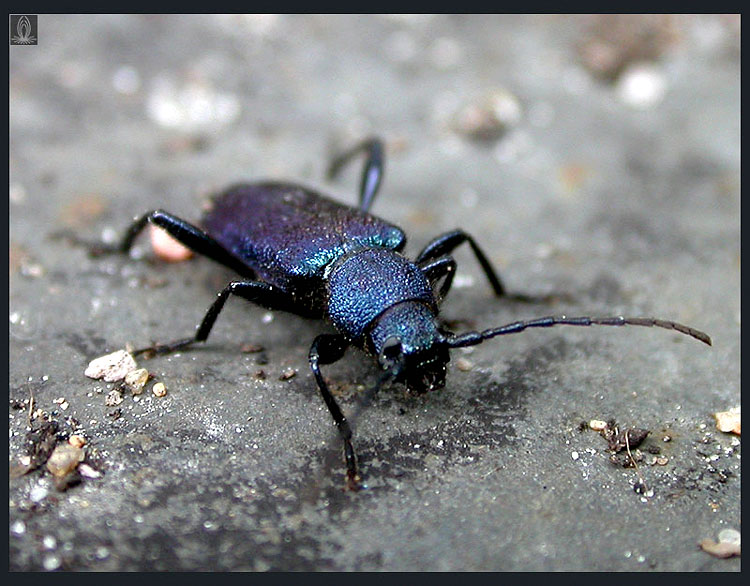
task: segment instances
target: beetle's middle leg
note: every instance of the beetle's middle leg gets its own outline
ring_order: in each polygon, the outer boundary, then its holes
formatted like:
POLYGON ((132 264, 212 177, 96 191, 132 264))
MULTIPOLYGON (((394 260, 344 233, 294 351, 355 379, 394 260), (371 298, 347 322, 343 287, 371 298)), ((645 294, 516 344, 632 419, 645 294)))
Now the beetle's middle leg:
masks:
POLYGON ((320 364, 332 364, 342 358, 349 344, 345 337, 340 334, 321 334, 314 340, 309 353, 309 363, 316 380, 321 395, 334 420, 344 444, 344 451, 347 470, 348 487, 356 491, 359 487, 359 476, 357 469, 356 456, 351 442, 352 434, 350 426, 330 391, 320 371, 320 364))
POLYGON ((230 295, 236 295, 263 307, 267 309, 291 312, 305 316, 308 312, 301 308, 289 294, 279 288, 260 281, 232 281, 218 294, 217 298, 209 308, 193 337, 181 339, 165 344, 158 344, 134 351, 134 354, 166 354, 186 347, 198 342, 206 341, 218 316, 230 295))
POLYGON ((459 229, 441 235, 437 237, 427 245, 417 257, 415 263, 423 267, 427 262, 449 254, 457 247, 465 242, 468 242, 482 268, 494 291, 497 296, 502 296, 506 294, 505 288, 492 266, 482 251, 470 235, 459 229))

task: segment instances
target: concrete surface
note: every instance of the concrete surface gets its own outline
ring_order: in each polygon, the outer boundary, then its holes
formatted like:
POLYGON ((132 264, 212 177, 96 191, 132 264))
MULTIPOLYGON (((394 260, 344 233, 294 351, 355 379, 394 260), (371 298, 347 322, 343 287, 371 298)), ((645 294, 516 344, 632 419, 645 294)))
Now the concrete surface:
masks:
MULTIPOLYGON (((699 542, 740 526, 740 438, 716 430, 713 413, 740 405, 739 104, 739 16, 677 16, 601 22, 588 17, 544 16, 39 16, 39 46, 11 47, 9 456, 12 467, 24 455, 31 395, 38 426, 45 416, 86 438, 87 478, 61 493, 44 467, 9 480, 9 565, 11 570, 684 570, 740 570, 740 558, 718 559, 699 549, 699 542), (561 327, 494 340, 467 352, 455 352, 446 389, 418 398, 388 387, 354 420, 355 442, 368 490, 344 493, 338 438, 306 364, 307 349, 325 325, 231 301, 205 347, 140 363, 168 388, 166 397, 124 395, 121 405, 104 404, 113 386, 82 374, 90 359, 117 349, 191 334, 215 294, 233 275, 202 258, 171 266, 153 259, 145 237, 139 244, 143 259, 89 259, 82 249, 50 237, 61 227, 93 240, 119 233, 135 215, 157 206, 194 220, 209 193, 235 181, 275 176, 321 185, 343 201, 355 202, 359 168, 353 168, 331 185, 322 180, 330 153, 374 132, 388 141, 387 173, 373 212, 406 228, 412 256, 433 236, 459 226, 470 231, 487 252, 512 291, 557 299, 527 303, 494 299, 469 251, 458 250, 459 273, 443 314, 459 332, 548 314, 649 315, 685 322, 712 335, 714 347, 661 329, 561 327), (650 429, 637 470, 611 462, 606 440, 580 423, 613 418, 622 426, 650 429), (264 346, 261 354, 241 351, 250 342, 264 346), (486 103, 494 103, 501 123, 493 122, 486 103), (646 494, 633 490, 641 474, 646 494)), ((342 362, 324 370, 347 412, 378 372, 352 350, 342 362)))

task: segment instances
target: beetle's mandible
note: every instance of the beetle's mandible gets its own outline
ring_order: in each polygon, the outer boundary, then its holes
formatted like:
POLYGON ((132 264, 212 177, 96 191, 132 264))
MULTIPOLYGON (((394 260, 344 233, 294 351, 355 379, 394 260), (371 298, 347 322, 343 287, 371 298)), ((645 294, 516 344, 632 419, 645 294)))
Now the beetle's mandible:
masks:
POLYGON ((676 322, 647 317, 580 317, 552 316, 514 322, 503 326, 458 334, 449 331, 438 319, 440 303, 450 290, 457 265, 451 253, 460 245, 468 243, 497 297, 507 294, 504 285, 476 241, 460 228, 434 238, 412 261, 401 254, 407 240, 402 229, 368 213, 383 178, 384 150, 382 142, 372 137, 336 158, 329 168, 329 178, 357 154, 366 154, 357 208, 340 204, 303 186, 282 182, 238 183, 217 196, 199 227, 159 209, 149 212, 135 220, 117 246, 92 246, 93 254, 128 253, 136 237, 149 222, 160 227, 190 249, 236 271, 243 279, 230 282, 218 295, 192 337, 145 348, 137 352, 168 353, 206 340, 227 299, 233 294, 269 309, 286 311, 307 317, 327 319, 339 333, 317 335, 309 351, 309 363, 319 390, 343 440, 349 488, 358 489, 360 481, 350 425, 327 386, 319 367, 339 361, 349 346, 357 347, 377 360, 386 380, 399 381, 418 394, 444 386, 451 348, 475 345, 498 336, 517 333, 526 329, 562 325, 653 326, 674 330, 711 345, 708 334, 676 322))

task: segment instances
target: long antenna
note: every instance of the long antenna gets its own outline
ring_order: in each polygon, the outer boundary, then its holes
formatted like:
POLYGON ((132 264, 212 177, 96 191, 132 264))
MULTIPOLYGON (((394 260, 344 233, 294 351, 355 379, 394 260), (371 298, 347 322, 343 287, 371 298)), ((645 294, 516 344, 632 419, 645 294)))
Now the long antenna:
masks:
POLYGON ((481 332, 472 331, 458 335, 446 336, 446 344, 452 348, 476 345, 496 336, 519 333, 529 328, 540 328, 558 325, 585 326, 597 325, 612 326, 623 326, 627 325, 653 327, 668 329, 693 337, 708 345, 713 345, 710 336, 703 332, 685 325, 676 322, 647 317, 628 318, 622 316, 600 317, 570 317, 563 316, 551 316, 515 322, 495 328, 485 330, 481 332))

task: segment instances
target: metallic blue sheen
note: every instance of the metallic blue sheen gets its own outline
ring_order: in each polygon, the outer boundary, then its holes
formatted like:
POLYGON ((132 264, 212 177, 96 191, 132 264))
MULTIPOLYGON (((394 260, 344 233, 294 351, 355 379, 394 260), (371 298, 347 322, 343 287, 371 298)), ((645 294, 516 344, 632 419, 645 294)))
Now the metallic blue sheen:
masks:
POLYGON ((429 352, 441 338, 437 328, 434 310, 423 303, 411 301, 400 303, 389 308, 377 319, 369 334, 372 343, 376 354, 380 354, 386 341, 390 338, 399 338, 404 354, 413 355, 429 352))
POLYGON ((401 302, 414 300, 420 302, 431 309, 434 316, 437 308, 432 287, 422 272, 415 264, 396 252, 381 248, 372 248, 357 252, 338 261, 332 269, 328 277, 328 303, 327 314, 335 327, 353 340, 359 340, 364 334, 367 327, 385 310, 401 302))

